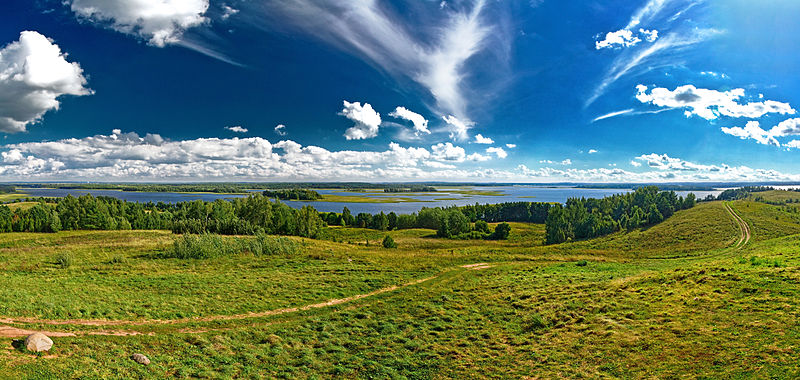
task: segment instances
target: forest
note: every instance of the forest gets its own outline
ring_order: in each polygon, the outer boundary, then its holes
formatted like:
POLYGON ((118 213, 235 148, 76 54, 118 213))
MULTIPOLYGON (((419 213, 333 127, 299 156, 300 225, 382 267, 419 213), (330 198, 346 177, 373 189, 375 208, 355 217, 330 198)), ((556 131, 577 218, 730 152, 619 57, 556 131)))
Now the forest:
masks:
POLYGON ((270 198, 282 200, 292 200, 311 201, 318 200, 323 198, 321 194, 313 190, 305 189, 283 189, 281 190, 266 190, 262 192, 263 196, 270 198))
POLYGON ((671 216, 674 212, 694 207, 696 203, 696 196, 691 193, 685 198, 677 196, 674 191, 659 191, 659 187, 651 186, 639 188, 630 193, 614 195, 600 199, 570 198, 565 205, 554 205, 549 211, 545 222, 546 232, 546 244, 556 244, 575 239, 585 239, 609 234, 622 229, 632 229, 656 224, 671 216))

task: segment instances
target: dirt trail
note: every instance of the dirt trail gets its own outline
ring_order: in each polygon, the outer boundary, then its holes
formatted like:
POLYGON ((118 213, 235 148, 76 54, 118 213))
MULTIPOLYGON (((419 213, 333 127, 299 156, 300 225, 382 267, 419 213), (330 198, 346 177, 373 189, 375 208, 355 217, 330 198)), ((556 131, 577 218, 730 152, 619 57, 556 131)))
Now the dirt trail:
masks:
MULTIPOLYGON (((186 318, 170 320, 90 320, 84 319, 62 320, 51 320, 19 317, 19 318, 0 317, 0 324, 17 324, 23 323, 51 325, 110 326, 130 326, 163 325, 234 320, 271 316, 337 305, 393 291, 432 280, 449 271, 447 270, 437 275, 409 282, 404 284, 391 286, 366 293, 338 299, 333 299, 323 302, 298 307, 286 308, 242 314, 186 318)), ((134 331, 98 331, 56 332, 39 331, 51 337, 60 337, 84 335, 111 335, 115 336, 152 335, 152 333, 146 334, 134 331)), ((0 325, 0 338, 11 338, 24 337, 37 331, 22 329, 8 326, 0 325)), ((485 262, 470 266, 464 266, 464 268, 481 269, 488 267, 485 262)), ((177 332, 190 332, 194 330, 183 329, 177 332)))
POLYGON ((745 246, 749 241, 751 237, 751 233, 750 228, 747 222, 742 219, 730 206, 727 202, 723 205, 731 216, 732 216, 739 227, 741 234, 740 238, 736 244, 735 248, 739 249, 745 246))

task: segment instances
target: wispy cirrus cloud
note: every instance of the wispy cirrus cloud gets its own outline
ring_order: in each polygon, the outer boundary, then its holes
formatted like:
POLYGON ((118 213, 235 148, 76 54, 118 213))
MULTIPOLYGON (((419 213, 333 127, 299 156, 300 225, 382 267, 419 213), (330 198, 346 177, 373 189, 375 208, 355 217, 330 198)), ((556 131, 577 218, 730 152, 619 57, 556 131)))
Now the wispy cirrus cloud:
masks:
MULTIPOLYGON (((409 79, 426 88, 435 101, 440 115, 451 114, 462 120, 469 120, 468 113, 469 103, 464 93, 466 85, 465 78, 469 75, 468 64, 471 58, 490 46, 486 43, 494 30, 485 14, 486 6, 485 0, 476 0, 467 7, 448 6, 439 11, 443 16, 435 26, 415 25, 406 25, 399 21, 402 17, 385 4, 372 0, 360 1, 276 0, 253 5, 253 14, 265 15, 276 23, 286 24, 311 34, 341 49, 352 53, 392 75, 409 79)), ((263 24, 263 20, 254 17, 252 23, 263 24)))

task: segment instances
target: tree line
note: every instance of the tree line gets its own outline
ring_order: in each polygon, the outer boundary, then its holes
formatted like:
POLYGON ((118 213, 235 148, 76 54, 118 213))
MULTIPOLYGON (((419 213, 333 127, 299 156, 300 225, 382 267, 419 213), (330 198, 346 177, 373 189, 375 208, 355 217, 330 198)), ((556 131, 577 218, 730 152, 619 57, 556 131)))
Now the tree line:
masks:
POLYGON ((280 190, 266 190, 262 192, 262 195, 266 197, 271 198, 282 200, 292 200, 311 201, 318 200, 323 198, 321 194, 316 191, 307 189, 284 189, 280 190))
POLYGON ((638 188, 630 193, 614 195, 600 199, 590 198, 569 198, 564 206, 556 205, 550 208, 545 222, 546 232, 545 244, 555 244, 574 239, 584 239, 606 235, 624 229, 631 229, 656 224, 671 216, 676 211, 694 207, 696 203, 696 196, 691 193, 685 198, 677 196, 674 191, 659 191, 658 187, 652 186, 638 188))

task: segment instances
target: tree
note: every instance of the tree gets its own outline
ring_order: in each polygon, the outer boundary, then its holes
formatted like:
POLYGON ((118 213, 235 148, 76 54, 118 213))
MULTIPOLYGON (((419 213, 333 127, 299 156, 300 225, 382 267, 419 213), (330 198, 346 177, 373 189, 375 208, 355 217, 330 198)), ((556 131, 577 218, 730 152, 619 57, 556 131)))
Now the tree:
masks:
POLYGON ((490 228, 487 222, 482 220, 477 220, 474 225, 474 230, 479 232, 488 234, 491 233, 490 228))
POLYGON ((504 240, 508 239, 511 229, 510 225, 507 223, 503 222, 498 225, 497 226, 492 236, 493 239, 498 240, 504 240))
POLYGON ((388 229, 391 230, 397 229, 398 225, 398 217, 396 213, 391 211, 388 215, 388 229))
POLYGON ((348 208, 346 206, 343 208, 342 215, 342 224, 345 226, 354 226, 355 224, 355 219, 348 208))
POLYGON ((390 235, 386 235, 382 243, 383 247, 389 249, 397 248, 397 245, 393 239, 390 235))

